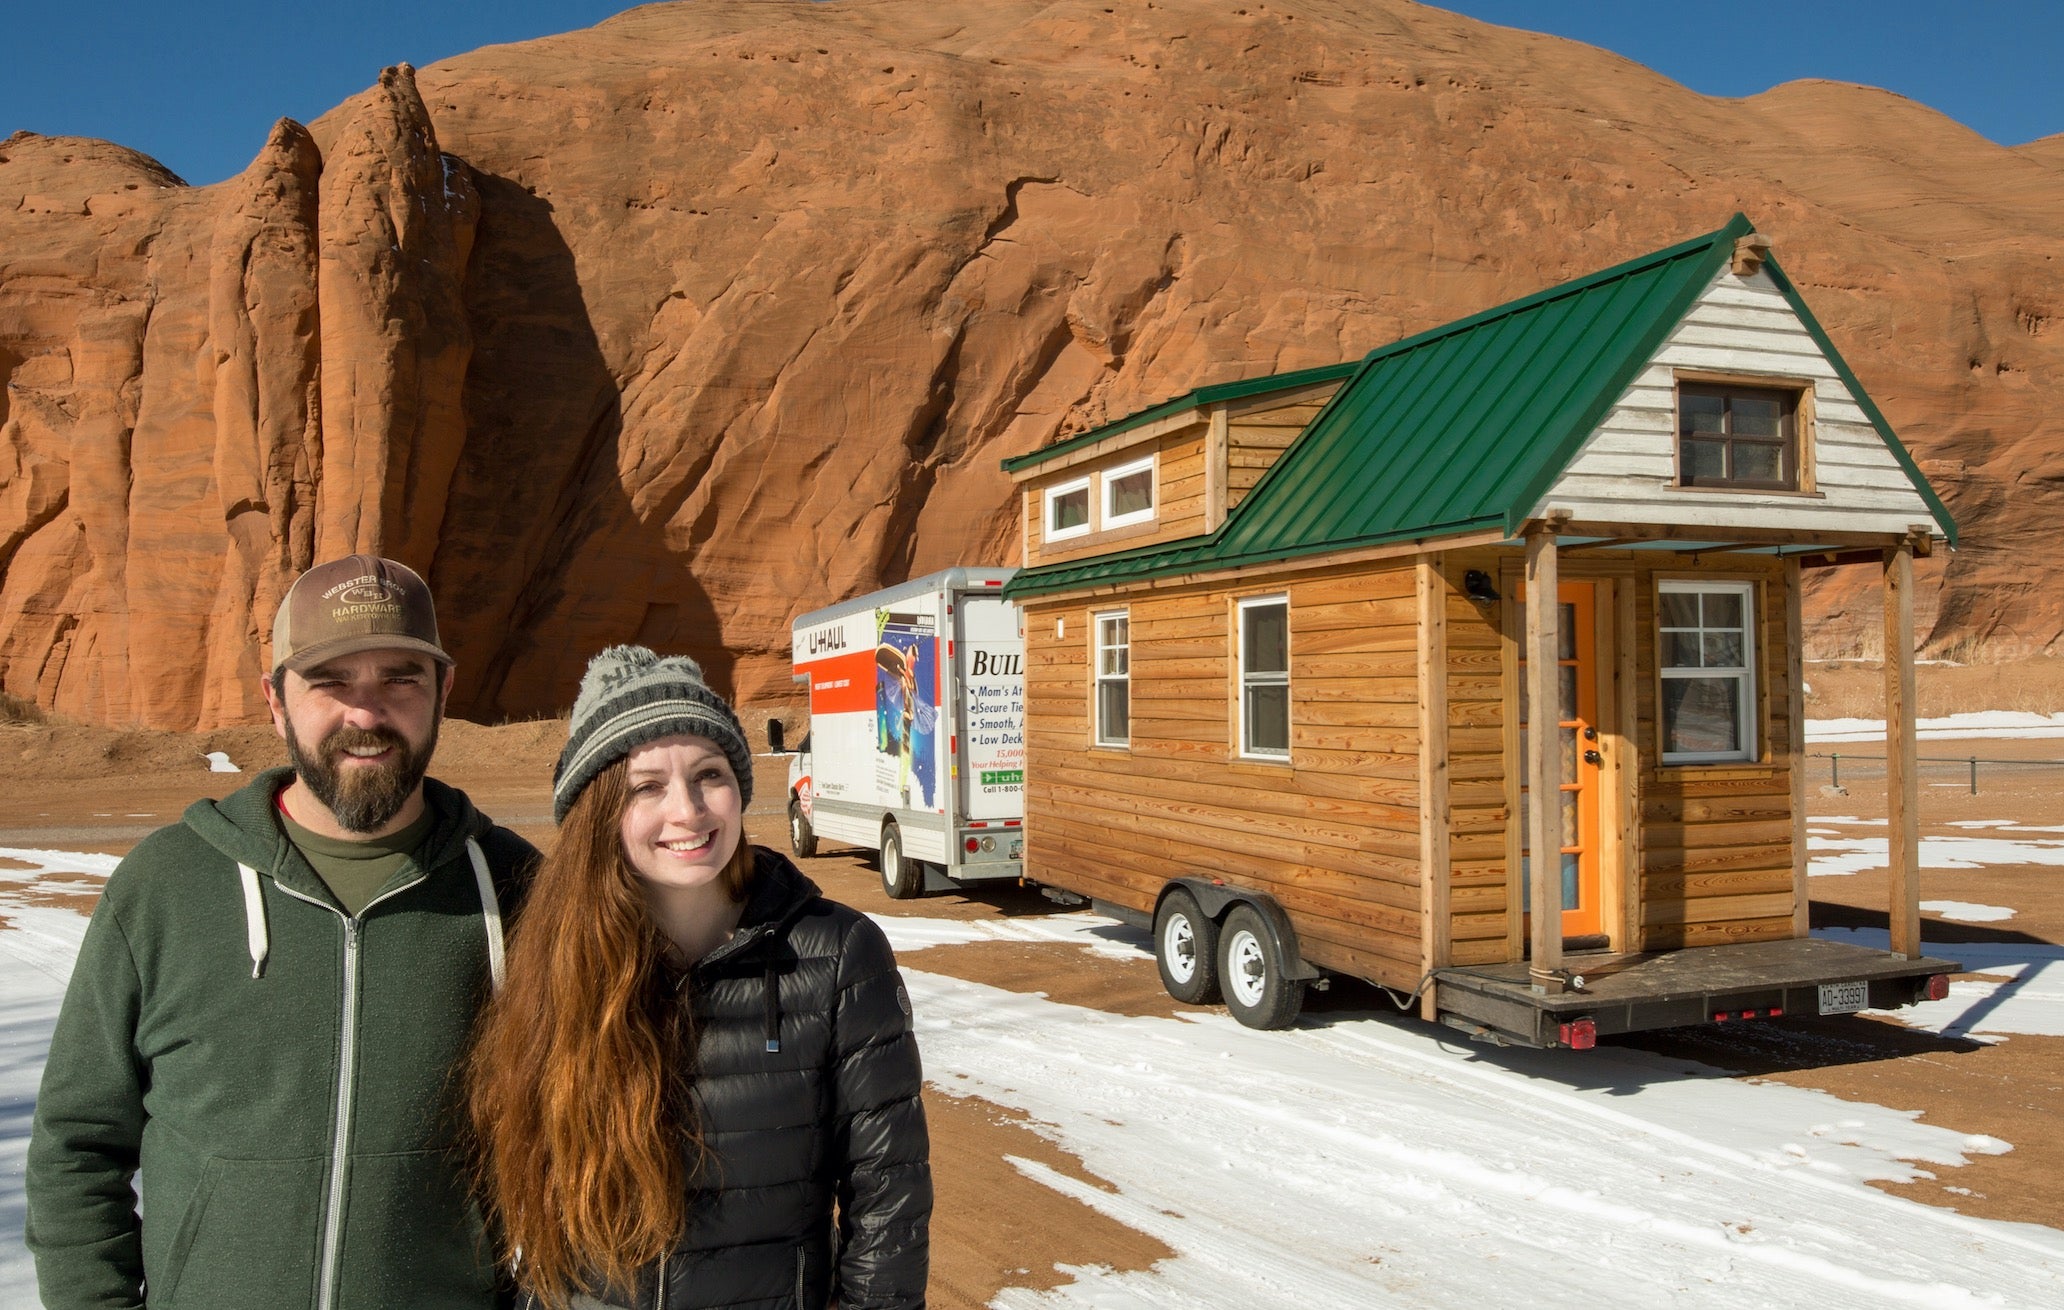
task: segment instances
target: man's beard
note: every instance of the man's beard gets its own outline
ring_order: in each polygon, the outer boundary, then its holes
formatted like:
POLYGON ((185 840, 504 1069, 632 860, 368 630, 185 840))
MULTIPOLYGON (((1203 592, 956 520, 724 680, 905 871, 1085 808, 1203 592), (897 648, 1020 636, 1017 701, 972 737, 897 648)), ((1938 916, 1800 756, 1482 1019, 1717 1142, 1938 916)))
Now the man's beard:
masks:
POLYGON ((419 752, 399 733, 387 728, 371 729, 340 728, 323 739, 313 754, 304 749, 288 719, 286 737, 290 758, 299 779, 347 832, 372 833, 381 828, 401 810, 423 779, 436 746, 441 717, 433 716, 429 737, 419 752), (376 766, 357 764, 342 766, 337 762, 349 748, 394 748, 395 759, 376 766))

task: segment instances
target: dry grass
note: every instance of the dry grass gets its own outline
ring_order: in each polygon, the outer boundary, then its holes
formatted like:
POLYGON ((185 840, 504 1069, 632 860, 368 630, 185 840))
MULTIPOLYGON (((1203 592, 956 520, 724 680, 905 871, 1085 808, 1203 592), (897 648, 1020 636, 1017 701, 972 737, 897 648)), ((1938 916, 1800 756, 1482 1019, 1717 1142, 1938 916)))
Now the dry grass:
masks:
MULTIPOLYGON (((1916 669, 1917 717, 1934 717, 1991 710, 2029 711, 2046 715, 2064 711, 2064 658, 2035 657, 2001 663, 1977 665, 1925 664, 1916 669)), ((1852 718, 1878 719, 1883 717, 1883 672, 1876 660, 1807 661, 1806 670, 1806 708, 1809 719, 1852 718)))
POLYGON ((33 702, 5 693, 0 693, 0 724, 14 725, 23 724, 38 724, 45 721, 44 712, 33 702))

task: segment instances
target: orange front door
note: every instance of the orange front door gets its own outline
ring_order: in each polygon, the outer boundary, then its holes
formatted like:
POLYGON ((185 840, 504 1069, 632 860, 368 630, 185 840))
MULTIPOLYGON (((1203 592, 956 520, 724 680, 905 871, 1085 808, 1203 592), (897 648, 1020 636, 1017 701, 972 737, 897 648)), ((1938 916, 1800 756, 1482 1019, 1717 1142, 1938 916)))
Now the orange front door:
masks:
MULTIPOLYGON (((1558 699, 1554 748, 1561 783, 1554 803, 1559 811, 1562 929, 1565 938, 1600 934, 1604 931, 1600 888, 1599 831, 1601 763, 1597 744, 1596 583, 1564 581, 1558 584, 1558 699)), ((1520 667, 1521 888, 1531 889, 1528 813, 1535 800, 1525 788, 1530 711, 1524 660, 1520 667)))

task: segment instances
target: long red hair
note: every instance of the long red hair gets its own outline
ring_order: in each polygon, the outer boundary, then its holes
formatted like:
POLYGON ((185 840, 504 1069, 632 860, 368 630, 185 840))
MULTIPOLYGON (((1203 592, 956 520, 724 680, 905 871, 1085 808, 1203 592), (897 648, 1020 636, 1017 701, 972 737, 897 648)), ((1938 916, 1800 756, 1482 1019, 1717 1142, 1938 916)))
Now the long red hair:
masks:
MULTIPOLYGON (((478 1192, 501 1241, 519 1257, 518 1279, 553 1308, 568 1305, 572 1293, 630 1286, 635 1270, 669 1251, 684 1227, 688 1178, 706 1154, 691 1104, 692 1000, 686 983, 676 992, 665 963, 669 943, 656 926, 623 853, 620 821, 627 800, 626 761, 618 760, 580 792, 538 869, 510 932, 505 985, 483 1011, 464 1070, 478 1192)), ((743 834, 723 876, 733 900, 741 898, 753 861, 743 834)))

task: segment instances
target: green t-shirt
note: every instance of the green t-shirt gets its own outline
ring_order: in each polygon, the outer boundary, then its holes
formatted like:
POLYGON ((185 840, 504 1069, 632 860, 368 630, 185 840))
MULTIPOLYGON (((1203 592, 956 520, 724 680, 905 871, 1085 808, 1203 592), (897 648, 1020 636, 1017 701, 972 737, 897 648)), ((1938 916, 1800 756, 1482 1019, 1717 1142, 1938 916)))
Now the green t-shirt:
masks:
POLYGON ((392 878, 428 835, 435 816, 427 805, 418 820, 390 835, 362 840, 341 840, 318 834, 296 823, 280 806, 274 809, 285 835, 299 849, 349 916, 357 917, 380 889, 392 878))

